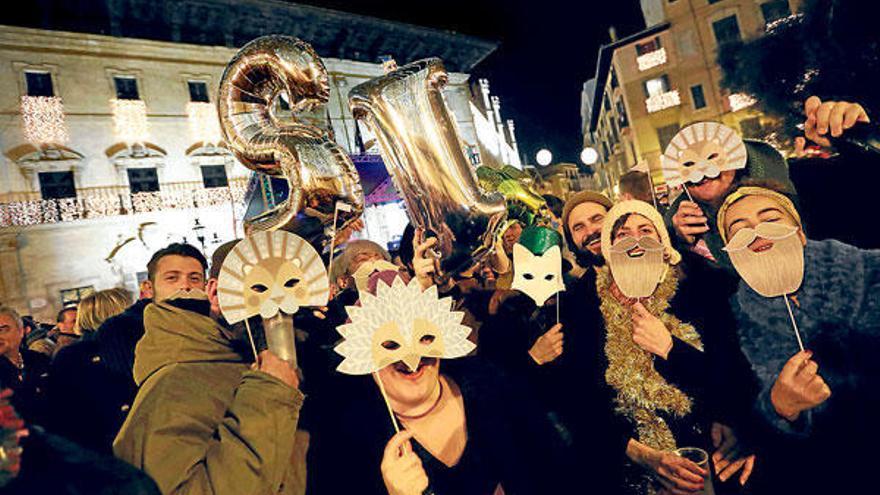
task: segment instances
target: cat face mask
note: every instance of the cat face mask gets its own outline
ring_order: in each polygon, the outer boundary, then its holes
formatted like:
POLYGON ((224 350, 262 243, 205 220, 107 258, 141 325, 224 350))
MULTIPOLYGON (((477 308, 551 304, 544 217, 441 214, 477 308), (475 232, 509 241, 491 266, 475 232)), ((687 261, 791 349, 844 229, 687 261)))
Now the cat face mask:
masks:
POLYGON ((665 180, 670 187, 678 187, 686 183, 697 183, 706 178, 714 178, 724 171, 741 169, 746 166, 747 154, 743 140, 733 129, 715 122, 699 122, 686 127, 680 131, 670 142, 661 158, 661 169, 665 180))
POLYGON ((316 250, 300 236, 283 231, 256 232, 241 241, 230 251, 223 264, 218 279, 218 297, 221 310, 228 323, 236 323, 252 316, 259 315, 264 318, 271 318, 279 312, 292 315, 302 306, 325 306, 329 297, 329 280, 324 266, 316 250))
POLYGON ((334 350, 345 358, 336 370, 346 374, 369 374, 399 361, 415 372, 422 357, 439 358, 458 358, 466 355, 474 349, 475 345, 467 339, 471 328, 461 324, 464 313, 452 310, 452 298, 438 298, 437 287, 432 286, 423 292, 417 278, 407 283, 397 275, 390 286, 383 280, 378 281, 375 296, 367 291, 360 292, 360 306, 350 306, 346 308, 351 322, 336 328, 344 339, 334 350))
POLYGON ((522 292, 534 300, 537 306, 542 306, 548 298, 565 289, 562 277, 562 258, 559 246, 554 246, 545 251, 542 255, 536 255, 520 243, 513 246, 514 270, 514 278, 511 288, 522 292))

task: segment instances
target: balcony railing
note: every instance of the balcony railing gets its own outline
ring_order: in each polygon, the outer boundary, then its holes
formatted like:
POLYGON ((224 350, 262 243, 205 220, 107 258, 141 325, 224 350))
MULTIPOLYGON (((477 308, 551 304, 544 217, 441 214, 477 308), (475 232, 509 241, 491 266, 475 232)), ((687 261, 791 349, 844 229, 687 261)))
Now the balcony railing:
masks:
POLYGON ((673 90, 667 92, 654 95, 646 99, 646 107, 648 112, 653 113, 668 108, 680 105, 681 103, 680 95, 678 90, 673 90))
POLYGON ((659 49, 639 56, 636 59, 639 71, 645 71, 663 64, 667 63, 667 53, 664 47, 659 49))
POLYGON ((229 187, 207 189, 200 188, 165 190, 132 194, 128 193, 114 194, 110 192, 96 191, 79 192, 78 197, 5 202, 0 203, 0 227, 18 227, 76 221, 170 210, 214 207, 226 205, 235 208, 236 216, 241 217, 244 212, 244 203, 247 184, 245 180, 230 181, 229 187))

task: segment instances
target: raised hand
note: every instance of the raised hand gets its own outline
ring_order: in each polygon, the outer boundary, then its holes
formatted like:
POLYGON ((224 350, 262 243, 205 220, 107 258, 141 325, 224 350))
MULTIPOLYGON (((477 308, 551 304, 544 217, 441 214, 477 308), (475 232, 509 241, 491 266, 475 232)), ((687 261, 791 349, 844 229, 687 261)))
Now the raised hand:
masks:
POLYGON ((810 359, 812 355, 812 351, 801 351, 793 356, 783 367, 771 390, 771 401, 777 413, 790 421, 795 421, 802 412, 816 407, 826 401, 832 395, 829 387, 818 373, 818 364, 810 359))
POLYGON ((529 354, 538 365, 542 365, 553 361, 563 353, 564 336, 561 330, 562 324, 558 323, 553 326, 545 333, 538 338, 529 351, 529 354))
POLYGON ((429 482, 420 459, 412 450, 410 440, 414 434, 407 430, 402 430, 391 438, 386 445, 380 467, 384 483, 390 495, 421 495, 428 486, 429 482))
POLYGON ((707 218, 701 208, 696 203, 684 200, 680 203, 677 211, 672 219, 673 226, 677 236, 688 244, 695 244, 697 236, 709 231, 707 218))
POLYGON ((804 132, 806 138, 824 147, 832 146, 827 136, 838 137, 858 123, 869 123, 870 119, 861 104, 841 101, 822 101, 818 96, 811 96, 805 101, 804 108, 805 117, 804 132))
POLYGON ((648 311, 640 302, 636 302, 632 307, 633 337, 633 341, 641 348, 646 351, 666 359, 673 346, 673 342, 671 334, 662 322, 648 311))

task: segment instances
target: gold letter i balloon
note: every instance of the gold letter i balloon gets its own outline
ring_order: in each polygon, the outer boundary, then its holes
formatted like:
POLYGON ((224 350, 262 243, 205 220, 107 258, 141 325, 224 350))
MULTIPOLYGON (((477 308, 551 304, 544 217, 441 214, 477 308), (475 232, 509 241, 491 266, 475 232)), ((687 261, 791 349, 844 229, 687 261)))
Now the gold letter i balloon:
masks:
POLYGON ((218 102, 218 113, 222 130, 228 146, 245 166, 257 172, 286 178, 290 192, 287 200, 275 208, 246 221, 245 230, 249 232, 279 229, 297 233, 317 245, 327 242, 327 235, 333 231, 334 212, 338 200, 352 208, 339 209, 340 229, 359 218, 363 208, 363 194, 356 169, 345 151, 331 140, 326 131, 297 119, 299 113, 322 107, 328 102, 330 93, 327 72, 322 60, 307 43, 293 37, 273 35, 258 38, 244 46, 229 63, 221 79, 218 102), (275 114, 276 100, 281 93, 285 92, 294 118, 283 121, 275 114))
POLYGON ((464 152, 454 119, 447 107, 441 91, 449 78, 440 59, 433 58, 414 62, 385 75, 360 84, 350 91, 349 100, 353 115, 364 122, 377 137, 386 167, 404 201, 413 225, 437 236, 437 247, 442 257, 440 279, 462 269, 485 256, 491 249, 493 236, 505 218, 505 201, 499 194, 486 195, 480 190, 471 164, 464 152))

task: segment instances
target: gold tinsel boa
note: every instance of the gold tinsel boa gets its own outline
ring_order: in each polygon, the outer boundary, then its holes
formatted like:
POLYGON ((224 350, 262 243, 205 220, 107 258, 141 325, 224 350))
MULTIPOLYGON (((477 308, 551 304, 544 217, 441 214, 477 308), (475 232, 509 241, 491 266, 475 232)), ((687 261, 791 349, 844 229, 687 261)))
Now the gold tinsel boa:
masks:
MULTIPOLYGON (((608 266, 598 271, 596 282, 606 329, 606 340, 605 349, 608 365, 605 375, 606 382, 617 391, 616 410, 635 422, 639 441, 655 449, 670 450, 677 448, 676 441, 665 421, 656 412, 660 410, 682 418, 691 411, 692 401, 684 392, 666 381, 654 367, 654 355, 640 348, 632 339, 633 327, 630 308, 620 303, 611 293, 612 280, 608 266)), ((651 298, 642 301, 648 311, 659 318, 671 334, 698 349, 702 350, 701 338, 692 325, 683 323, 667 311, 671 298, 675 295, 678 284, 678 270, 672 269, 666 275, 651 298)))

